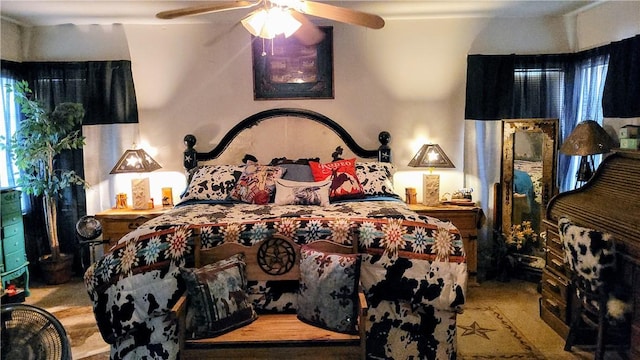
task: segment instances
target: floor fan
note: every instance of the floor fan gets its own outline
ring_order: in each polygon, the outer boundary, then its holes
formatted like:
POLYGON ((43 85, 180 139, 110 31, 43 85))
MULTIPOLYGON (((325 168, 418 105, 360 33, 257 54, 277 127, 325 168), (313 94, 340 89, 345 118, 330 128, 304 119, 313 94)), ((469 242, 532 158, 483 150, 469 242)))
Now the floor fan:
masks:
POLYGON ((102 233, 102 224, 93 216, 87 215, 80 218, 76 225, 76 233, 81 249, 81 263, 84 271, 88 268, 88 266, 96 261, 96 253, 95 255, 96 246, 101 245, 107 242, 103 239, 98 239, 102 233), (85 263, 86 259, 85 251, 87 247, 90 249, 89 260, 88 264, 85 263))
POLYGON ((59 321, 50 313, 37 307, 26 304, 6 304, 1 306, 1 339, 2 343, 1 350, 1 360, 71 360, 71 350, 70 343, 65 330, 59 321))

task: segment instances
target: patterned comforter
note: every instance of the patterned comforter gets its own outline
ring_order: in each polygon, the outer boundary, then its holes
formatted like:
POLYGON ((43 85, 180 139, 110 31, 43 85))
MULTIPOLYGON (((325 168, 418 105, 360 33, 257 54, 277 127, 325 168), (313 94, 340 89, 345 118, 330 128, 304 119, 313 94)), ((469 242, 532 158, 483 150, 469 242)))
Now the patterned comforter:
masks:
POLYGON ((185 289, 178 268, 192 264, 193 236, 198 233, 205 247, 212 247, 225 242, 238 242, 245 245, 257 243, 277 233, 290 237, 300 244, 325 239, 351 245, 355 233, 362 254, 361 281, 369 303, 367 337, 367 357, 373 359, 456 359, 456 334, 455 317, 464 304, 467 278, 464 248, 459 232, 451 223, 413 213, 402 201, 388 199, 377 201, 354 201, 333 203, 326 207, 315 206, 193 203, 175 208, 122 238, 103 258, 89 268, 85 274, 85 282, 94 307, 94 313, 103 338, 112 345, 111 359, 175 359, 178 355, 178 343, 175 322, 166 315, 185 289))

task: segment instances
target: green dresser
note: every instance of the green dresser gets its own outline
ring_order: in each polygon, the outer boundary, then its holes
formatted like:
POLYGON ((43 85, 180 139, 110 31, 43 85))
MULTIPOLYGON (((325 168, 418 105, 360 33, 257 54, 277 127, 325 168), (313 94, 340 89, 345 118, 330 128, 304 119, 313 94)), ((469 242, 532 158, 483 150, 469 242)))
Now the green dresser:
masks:
POLYGON ((25 295, 29 296, 29 282, 28 263, 25 250, 24 231, 23 221, 21 207, 21 191, 8 188, 0 189, 1 238, 2 243, 0 247, 0 277, 2 282, 3 288, 6 288, 6 284, 19 277, 25 275, 25 280, 24 287, 25 295))

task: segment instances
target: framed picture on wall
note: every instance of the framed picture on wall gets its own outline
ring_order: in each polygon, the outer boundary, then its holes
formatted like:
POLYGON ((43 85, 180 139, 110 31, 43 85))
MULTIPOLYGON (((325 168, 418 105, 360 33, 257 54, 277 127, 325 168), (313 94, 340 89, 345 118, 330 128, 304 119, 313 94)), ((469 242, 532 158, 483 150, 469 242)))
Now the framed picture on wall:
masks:
POLYGON ((286 39, 283 35, 278 36, 273 39, 263 39, 252 35, 252 48, 254 91, 254 100, 287 99, 334 99, 333 78, 333 58, 332 27, 318 27, 324 34, 322 41, 314 45, 303 45, 293 35, 286 39))

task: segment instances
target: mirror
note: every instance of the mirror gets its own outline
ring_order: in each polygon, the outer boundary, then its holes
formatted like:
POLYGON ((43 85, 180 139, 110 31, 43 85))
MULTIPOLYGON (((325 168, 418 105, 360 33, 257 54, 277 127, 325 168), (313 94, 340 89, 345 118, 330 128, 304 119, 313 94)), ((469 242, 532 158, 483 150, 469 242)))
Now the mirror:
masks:
POLYGON ((503 137, 501 185, 502 232, 508 234, 513 224, 520 224, 524 221, 530 221, 534 231, 539 234, 541 230, 541 224, 544 217, 547 204, 556 191, 555 171, 557 159, 557 141, 558 119, 520 119, 516 120, 503 120, 502 133, 503 137))

